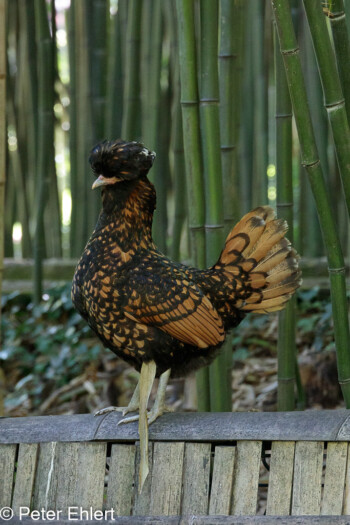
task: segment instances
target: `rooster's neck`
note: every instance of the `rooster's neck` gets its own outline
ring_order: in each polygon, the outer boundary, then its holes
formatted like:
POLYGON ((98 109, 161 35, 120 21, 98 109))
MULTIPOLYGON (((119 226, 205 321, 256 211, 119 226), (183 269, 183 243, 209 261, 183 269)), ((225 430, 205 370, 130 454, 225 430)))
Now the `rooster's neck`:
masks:
POLYGON ((117 236, 120 243, 125 245, 131 243, 139 242, 142 240, 152 242, 151 232, 152 228, 153 213, 156 205, 156 193, 153 185, 146 177, 136 181, 125 183, 118 183, 103 190, 102 195, 103 208, 99 217, 95 232, 100 230, 108 225, 108 231, 112 237, 117 236))

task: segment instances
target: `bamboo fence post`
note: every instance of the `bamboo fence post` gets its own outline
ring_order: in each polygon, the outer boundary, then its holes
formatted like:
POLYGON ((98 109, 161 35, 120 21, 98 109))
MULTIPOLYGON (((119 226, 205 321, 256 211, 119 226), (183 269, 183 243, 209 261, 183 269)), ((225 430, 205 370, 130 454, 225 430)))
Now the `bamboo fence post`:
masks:
POLYGON ((301 149, 302 162, 307 171, 318 211, 322 232, 327 253, 330 277, 332 306, 333 310, 334 330, 337 354, 339 382, 341 386, 346 406, 350 408, 350 341, 347 305, 344 261, 336 226, 334 219, 321 165, 319 160, 309 111, 299 55, 299 51, 293 27, 289 4, 288 0, 271 0, 275 16, 281 51, 283 58, 301 149))
MULTIPOLYGON (((180 66, 181 98, 184 148, 186 171, 186 180, 188 207, 188 215, 192 260, 197 267, 204 268, 206 263, 205 256, 205 233, 204 228, 205 214, 204 193, 203 189, 201 149, 199 119, 199 100, 197 80, 197 71, 194 3, 187 0, 176 0, 177 11, 180 66)), ((209 388, 209 372, 207 367, 197 372, 198 410, 205 411, 210 409, 209 388)))
MULTIPOLYGON (((208 266, 215 263, 221 251, 224 241, 222 172, 221 167, 220 139, 219 100, 218 55, 218 0, 202 0, 200 4, 201 38, 201 64, 200 73, 201 77, 200 90, 200 123, 201 129, 206 213, 205 218, 206 244, 206 262, 208 266)), ((210 411, 231 411, 231 385, 230 370, 227 366, 227 357, 224 350, 215 361, 209 366, 210 390, 210 411)))
POLYGON ((329 37, 325 18, 323 14, 321 3, 317 0, 303 0, 304 6, 310 29, 316 55, 319 71, 324 93, 324 100, 333 135, 335 149, 340 173, 342 181, 349 215, 350 215, 350 130, 348 122, 344 98, 336 64, 333 48, 329 37))
MULTIPOLYGON (((7 43, 6 34, 6 0, 0 0, 0 299, 2 291, 3 271, 4 260, 5 238, 5 195, 6 173, 6 158, 7 144, 6 121, 6 69, 7 65, 6 56, 7 43)), ((5 381, 5 376, 1 367, 0 370, 0 416, 4 416, 4 403, 5 381)), ((0 310, 0 338, 1 336, 1 308, 0 310)))
MULTIPOLYGON (((277 216, 287 221, 289 226, 288 238, 293 244, 293 192, 292 169, 292 108, 282 57, 280 52, 276 34, 275 41, 275 66, 276 100, 276 167, 277 189, 277 216)), ((283 311, 279 313, 278 330, 278 391, 277 404, 278 410, 290 411, 295 409, 295 363, 296 359, 295 336, 295 302, 293 298, 283 311)))

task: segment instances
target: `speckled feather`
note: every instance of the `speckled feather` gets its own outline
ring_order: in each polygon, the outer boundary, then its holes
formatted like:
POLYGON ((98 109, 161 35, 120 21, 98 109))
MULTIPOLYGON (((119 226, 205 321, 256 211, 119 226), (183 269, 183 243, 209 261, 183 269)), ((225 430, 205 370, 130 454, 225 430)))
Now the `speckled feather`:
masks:
POLYGON ((77 309, 105 345, 139 371, 143 361, 155 360, 157 367, 157 376, 169 368, 173 377, 184 375, 211 362, 219 352, 227 331, 238 324, 248 311, 267 312, 281 309, 301 282, 296 253, 284 237, 286 224, 274 218, 271 208, 261 207, 246 215, 228 236, 224 249, 217 264, 204 271, 173 262, 158 251, 151 237, 152 219, 156 201, 155 189, 146 176, 155 156, 141 144, 118 141, 98 144, 91 153, 90 162, 96 176, 103 175, 105 183, 102 190, 103 207, 95 229, 76 268, 72 288, 72 299, 77 309))

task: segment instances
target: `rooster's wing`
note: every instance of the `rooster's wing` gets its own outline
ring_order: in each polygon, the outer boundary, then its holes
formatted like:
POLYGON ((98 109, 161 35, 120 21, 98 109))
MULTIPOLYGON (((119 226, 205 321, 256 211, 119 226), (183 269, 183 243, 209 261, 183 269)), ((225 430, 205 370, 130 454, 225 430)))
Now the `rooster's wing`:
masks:
POLYGON ((128 282, 130 289, 128 296, 128 301, 124 308, 125 315, 137 322, 155 326, 182 342, 201 348, 206 348, 223 342, 225 335, 222 319, 210 301, 196 284, 192 282, 184 269, 163 257, 148 256, 145 260, 130 272, 128 282))

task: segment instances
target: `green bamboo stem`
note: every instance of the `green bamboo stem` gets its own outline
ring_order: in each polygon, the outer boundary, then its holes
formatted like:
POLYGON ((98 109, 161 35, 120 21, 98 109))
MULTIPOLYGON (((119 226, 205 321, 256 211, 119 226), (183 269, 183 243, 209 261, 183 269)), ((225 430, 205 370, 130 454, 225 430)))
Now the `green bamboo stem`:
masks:
MULTIPOLYGON (((197 81, 196 45, 195 36, 195 22, 194 3, 187 0, 177 0, 176 4, 177 8, 179 44, 182 115, 186 177, 189 229, 193 263, 200 268, 204 268, 206 263, 205 258, 205 233, 204 229, 205 213, 204 196, 202 176, 202 164, 199 119, 199 101, 197 81)), ((210 409, 209 388, 209 376, 208 367, 197 373, 198 409, 202 411, 210 409)))
POLYGON ((88 161, 88 157, 93 141, 92 118, 91 81, 91 74, 90 70, 91 58, 89 54, 92 48, 88 45, 89 37, 88 29, 91 16, 91 4, 88 2, 75 2, 75 33, 76 53, 75 60, 76 90, 77 156, 76 160, 77 178, 77 211, 76 215, 77 223, 77 249, 81 252, 85 244, 88 237, 95 226, 100 205, 98 195, 91 191, 91 183, 92 177, 90 167, 88 161))
POLYGON ((92 21, 93 37, 91 73, 92 81, 92 105, 93 127, 93 142, 95 143, 104 139, 104 119, 106 103, 106 81, 107 59, 107 34, 106 27, 109 16, 109 2, 106 0, 94 0, 92 12, 92 21))
POLYGON ((78 237, 78 219, 79 203, 78 190, 79 186, 77 164, 77 94, 76 71, 76 33, 75 29, 76 23, 76 3, 72 2, 70 8, 67 12, 66 20, 68 41, 68 47, 70 86, 70 90, 69 119, 70 123, 69 140, 70 178, 70 186, 72 205, 71 212, 70 235, 70 257, 79 257, 80 254, 79 249, 80 249, 78 237))
POLYGON ((20 19, 23 33, 25 34, 25 54, 27 78, 25 97, 28 109, 28 113, 25 122, 26 127, 27 159, 27 165, 26 167, 28 175, 27 179, 27 192, 29 209, 33 211, 35 204, 36 163, 38 147, 37 141, 38 137, 38 114, 37 110, 38 104, 38 92, 37 57, 35 39, 35 25, 34 0, 27 0, 20 11, 20 19))
POLYGON ((268 162, 267 141, 267 132, 268 128, 267 115, 267 104, 266 69, 264 61, 265 44, 264 33, 265 9, 265 2, 257 2, 253 0, 251 4, 252 34, 251 32, 252 44, 253 93, 254 101, 253 133, 254 143, 252 202, 253 207, 259 206, 267 201, 267 166, 268 162))
MULTIPOLYGON (((6 54, 7 41, 6 40, 6 0, 0 0, 0 298, 2 291, 3 273, 5 238, 5 194, 6 172, 6 154, 7 144, 6 121, 6 71, 7 67, 6 54)), ((4 372, 0 368, 0 416, 4 416, 4 401, 5 379, 4 372)), ((1 308, 0 310, 0 340, 1 338, 1 308)))
MULTIPOLYGON (((244 57, 244 67, 242 73, 242 96, 241 98, 242 112, 241 120, 245 123, 241 130, 240 141, 240 148, 241 152, 240 156, 239 185, 241 204, 241 214, 246 213, 252 209, 252 185, 253 163, 253 157, 252 153, 254 145, 254 141, 253 137, 254 131, 254 106, 253 85, 254 81, 252 63, 252 40, 250 36, 249 28, 246 29, 244 37, 244 47, 243 51, 244 57)), ((243 24, 247 25, 247 20, 251 20, 250 13, 251 2, 248 2, 246 8, 246 17, 243 24)))
MULTIPOLYGON (((151 64, 156 65, 158 64, 158 60, 152 60, 152 44, 153 10, 154 5, 152 0, 144 0, 143 4, 141 30, 141 48, 140 52, 141 58, 141 85, 142 107, 142 136, 146 143, 149 131, 148 128, 151 124, 152 118, 150 107, 148 101, 151 91, 151 77, 150 72, 151 68, 151 64)), ((158 19, 159 13, 158 6, 156 16, 158 19)), ((159 57, 159 49, 157 49, 156 56, 159 57)), ((153 135, 153 130, 151 130, 151 135, 153 135)))
POLYGON ((128 5, 128 14, 125 57, 125 79, 123 95, 123 112, 122 135, 123 139, 128 140, 135 140, 140 137, 140 70, 140 43, 142 4, 142 0, 129 0, 128 5))
POLYGON ((237 183, 237 152, 236 119, 238 115, 237 107, 239 98, 238 85, 236 81, 237 74, 238 50, 239 40, 236 36, 238 32, 237 2, 232 2, 232 0, 221 0, 220 5, 220 39, 219 62, 220 108, 221 163, 222 169, 223 186, 225 189, 223 195, 224 232, 226 236, 239 218, 239 213, 237 183))
POLYGON ((349 35, 347 30, 345 13, 343 0, 332 0, 329 4, 330 14, 329 18, 332 31, 335 50, 339 74, 341 82, 343 94, 345 99, 345 104, 348 120, 350 123, 350 68, 348 67, 350 62, 350 42, 349 35))
MULTIPOLYGON (((28 199, 28 189, 27 178, 24 174, 26 167, 22 167, 25 163, 26 151, 24 147, 23 151, 18 147, 13 151, 9 151, 9 160, 11 164, 13 176, 17 190, 16 198, 18 205, 18 218, 22 226, 22 257, 31 257, 31 246, 32 242, 29 227, 30 219, 28 199)), ((20 117, 19 119, 20 107, 16 113, 14 95, 15 94, 14 85, 11 85, 9 79, 7 89, 7 114, 8 124, 12 126, 16 130, 17 140, 20 135, 18 132, 20 117)), ((30 170, 30 174, 33 175, 33 170, 30 170)), ((26 140, 23 136, 21 140, 26 140)), ((24 107, 20 106, 23 111, 24 107)))
MULTIPOLYGON (((7 147, 6 124, 6 48, 7 44, 6 39, 6 28, 5 24, 6 18, 6 0, 0 0, 0 297, 1 295, 4 267, 5 229, 5 195, 6 173, 6 151, 7 147)), ((0 415, 3 411, 2 401, 0 398, 0 415)), ((1 310, 0 312, 0 320, 1 318, 1 310)))
POLYGON ((171 252, 171 258, 177 261, 181 261, 180 246, 186 215, 187 202, 186 195, 186 171, 184 153, 182 118, 180 98, 180 85, 179 56, 177 30, 176 5, 172 0, 168 0, 167 4, 164 5, 164 13, 169 33, 170 47, 170 59, 173 96, 171 113, 172 117, 171 150, 173 153, 173 165, 172 169, 173 177, 174 201, 174 219, 172 235, 171 252))
MULTIPOLYGON (((201 36, 201 60, 200 115, 205 191, 206 214, 205 219, 206 241, 206 261, 208 266, 215 263, 221 251, 224 242, 223 203, 223 195, 220 148, 219 94, 218 66, 217 62, 218 48, 218 2, 214 0, 202 0, 200 4, 201 36)), ((224 352, 209 366, 210 389, 210 411, 231 411, 231 383, 228 379, 227 360, 224 352)))
POLYGON ((186 215, 187 200, 184 192, 186 188, 185 165, 183 139, 182 124, 181 105, 178 99, 176 105, 173 111, 173 143, 174 165, 173 169, 174 175, 174 185, 175 203, 174 222, 172 238, 172 248, 171 255, 173 260, 180 261, 181 257, 180 252, 180 246, 182 233, 186 215))
MULTIPOLYGON (((288 239, 293 243, 293 194, 292 171, 292 108, 283 62, 276 35, 275 44, 275 67, 276 89, 276 163, 277 185, 277 213, 278 217, 285 219, 289 225, 288 239)), ((278 395, 277 402, 278 410, 290 411, 295 409, 295 397, 294 393, 295 383, 295 362, 296 358, 295 337, 295 301, 289 301, 285 310, 279 313, 278 334, 278 395)))
MULTIPOLYGON (((238 56, 241 46, 240 38, 244 36, 240 30, 241 20, 239 16, 239 1, 220 0, 220 32, 219 57, 220 118, 221 156, 223 192, 224 235, 226 236, 239 219, 238 184, 237 170, 238 166, 237 157, 238 120, 239 116, 240 85, 238 73, 238 56)), ((220 365, 224 371, 227 388, 226 396, 227 400, 227 408, 231 410, 232 403, 231 399, 232 349, 233 348, 229 337, 223 347, 220 365)))
MULTIPOLYGON (((142 111, 143 115, 142 130, 142 137, 144 141, 150 149, 157 150, 158 154, 158 159, 151 173, 150 179, 155 185, 157 192, 157 208, 154 216, 153 227, 153 236, 157 245, 162 252, 166 253, 167 248, 166 244, 167 230, 167 184, 166 177, 161 165, 168 156, 167 152, 162 156, 162 142, 163 134, 158 132, 161 125, 160 118, 160 99, 162 98, 160 82, 161 63, 162 53, 162 0, 152 0, 152 2, 147 2, 144 7, 144 12, 147 11, 148 15, 144 20, 151 20, 151 25, 146 28, 144 24, 143 38, 147 52, 144 66, 148 69, 143 75, 142 83, 145 88, 143 99, 142 111)), ((167 112, 162 114, 169 114, 168 110, 167 112)))
POLYGON ((321 3, 317 0, 303 0, 304 6, 308 21, 314 46, 324 94, 325 105, 332 131, 337 158, 340 173, 343 185, 349 216, 350 214, 350 130, 347 118, 345 103, 332 46, 328 33, 325 17, 324 17, 321 3))
MULTIPOLYGON (((319 76, 309 28, 305 17, 302 17, 300 26, 301 41, 301 45, 303 49, 302 61, 302 65, 308 99, 317 148, 324 173, 330 173, 328 160, 329 126, 327 117, 327 113, 323 105, 323 100, 322 87, 319 76)), ((304 224, 300 226, 303 233, 302 238, 302 255, 314 257, 324 255, 324 248, 316 208, 312 200, 312 193, 309 185, 306 180, 303 184, 302 195, 302 208, 304 219, 304 224)), ((301 177, 305 178, 306 173, 303 173, 301 177)), ((325 181, 329 185, 330 181, 325 181)))
POLYGON ((330 277, 335 339, 337 353, 339 381, 341 385, 346 406, 350 407, 350 337, 348 320, 344 261, 329 198, 316 146, 302 73, 298 46, 295 37, 288 0, 272 0, 279 38, 281 52, 283 57, 286 73, 301 149, 302 162, 308 174, 319 216, 321 228, 327 253, 330 277))
MULTIPOLYGON (((47 166, 50 176, 48 202, 45 212, 45 231, 51 232, 47 237, 46 246, 47 244, 47 256, 50 257, 62 258, 62 252, 61 217, 60 200, 55 159, 54 134, 54 122, 52 122, 52 140, 51 153, 49 159, 49 165, 47 166)), ((52 28, 51 33, 51 57, 53 72, 52 91, 53 89, 52 100, 53 106, 55 102, 55 85, 58 79, 58 64, 57 62, 58 56, 56 44, 56 19, 55 0, 51 0, 51 24, 52 28)), ((53 110, 52 111, 52 119, 54 119, 53 110)))
POLYGON ((92 145, 104 138, 103 131, 103 111, 97 116, 98 107, 102 103, 102 107, 105 103, 105 37, 106 29, 104 24, 105 20, 95 20, 97 13, 102 19, 101 12, 105 6, 105 0, 86 0, 83 7, 84 19, 81 24, 84 46, 84 54, 83 61, 86 60, 86 76, 85 85, 81 86, 85 93, 83 98, 86 109, 87 126, 85 132, 82 136, 82 150, 85 156, 83 162, 85 177, 85 190, 87 195, 88 215, 85 221, 87 226, 88 234, 95 226, 100 210, 101 205, 100 200, 95 192, 91 192, 91 172, 88 160, 89 153, 92 145), (104 32, 104 36, 96 37, 96 44, 95 39, 90 36, 95 35, 96 30, 104 32), (96 46, 98 49, 98 55, 96 52, 96 46), (97 12, 94 10, 97 6, 97 12))
POLYGON ((49 191, 50 173, 48 169, 50 162, 50 157, 53 153, 53 85, 54 73, 52 59, 52 40, 50 32, 46 8, 45 0, 35 0, 35 11, 38 57, 39 77, 38 87, 39 91, 38 100, 38 163, 37 167, 38 173, 38 178, 37 193, 38 197, 35 221, 34 248, 34 299, 35 303, 39 303, 42 295, 42 262, 44 251, 44 240, 45 236, 44 221, 44 215, 47 198, 49 191))
POLYGON ((105 115, 105 136, 111 138, 120 137, 121 133, 122 111, 122 96, 123 84, 122 73, 123 69, 122 64, 121 18, 120 7, 117 12, 112 18, 109 25, 110 29, 108 52, 107 79, 105 115))

